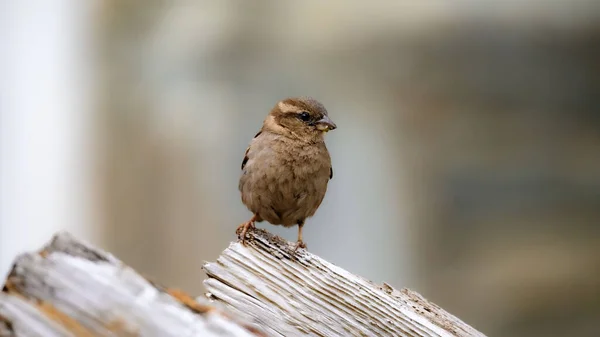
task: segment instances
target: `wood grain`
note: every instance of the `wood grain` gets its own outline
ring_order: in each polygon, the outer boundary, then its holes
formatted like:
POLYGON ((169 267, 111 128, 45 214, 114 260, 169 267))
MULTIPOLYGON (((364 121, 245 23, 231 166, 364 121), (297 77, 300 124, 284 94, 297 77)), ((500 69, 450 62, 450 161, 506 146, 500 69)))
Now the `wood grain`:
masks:
POLYGON ((207 295, 194 299, 181 290, 162 287, 148 280, 110 254, 77 240, 66 233, 60 233, 40 252, 23 254, 17 258, 0 294, 0 336, 178 336, 349 336, 485 336, 416 293, 407 289, 397 290, 386 284, 378 285, 334 265, 302 249, 294 253, 295 244, 274 236, 263 230, 256 230, 247 234, 248 246, 233 242, 214 263, 205 263, 207 295))
POLYGON ((271 336, 294 336, 299 335, 334 336, 485 336, 479 332, 416 293, 407 289, 397 290, 386 284, 380 286, 334 265, 304 250, 300 250, 294 255, 292 251, 294 244, 272 235, 263 230, 258 229, 247 235, 248 245, 244 246, 239 243, 232 243, 214 263, 207 263, 203 266, 209 278, 205 282, 209 298, 226 304, 237 315, 253 321, 271 336))
POLYGON ((0 336, 178 336, 254 336, 253 328, 232 319, 231 315, 204 301, 196 301, 181 291, 160 287, 150 282, 109 254, 76 240, 66 233, 56 235, 48 246, 38 253, 29 253, 18 257, 0 295, 0 336))

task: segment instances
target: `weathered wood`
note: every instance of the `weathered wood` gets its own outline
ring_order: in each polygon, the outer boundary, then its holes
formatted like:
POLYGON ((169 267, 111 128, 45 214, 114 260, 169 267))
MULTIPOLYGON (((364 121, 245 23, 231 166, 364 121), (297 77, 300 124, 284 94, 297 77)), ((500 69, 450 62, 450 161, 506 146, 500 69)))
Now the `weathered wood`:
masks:
POLYGON ((25 254, 18 257, 0 295, 0 336, 178 336, 254 336, 253 328, 243 325, 222 310, 204 300, 196 301, 181 291, 162 288, 150 282, 109 254, 73 239, 70 235, 61 232, 42 252, 25 254))
POLYGON ((485 336, 413 291, 407 289, 397 290, 386 284, 380 286, 346 271, 304 250, 298 250, 294 255, 291 250, 294 244, 261 230, 246 234, 249 241, 247 247, 233 242, 214 263, 207 263, 203 266, 209 277, 205 282, 209 298, 223 303, 238 316, 254 321, 271 336, 314 335, 319 336, 485 336))
POLYGON ((484 336, 477 331, 414 292, 406 289, 396 290, 386 284, 380 286, 348 272, 304 250, 292 253, 293 244, 259 229, 248 233, 248 247, 233 242, 215 263, 206 263, 204 267, 209 277, 205 282, 210 301, 203 297, 196 300, 178 290, 160 287, 141 276, 111 255, 77 240, 66 233, 58 234, 41 252, 25 254, 17 258, 0 295, 0 336, 257 336, 295 336, 302 335, 325 336, 484 336))

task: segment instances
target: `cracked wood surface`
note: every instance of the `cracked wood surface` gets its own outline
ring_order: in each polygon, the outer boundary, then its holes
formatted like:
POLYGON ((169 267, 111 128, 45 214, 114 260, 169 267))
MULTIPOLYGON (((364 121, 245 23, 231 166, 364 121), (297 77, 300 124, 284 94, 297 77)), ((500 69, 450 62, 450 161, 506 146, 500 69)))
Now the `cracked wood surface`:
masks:
POLYGON ((246 246, 233 242, 214 263, 205 263, 204 268, 209 278, 205 282, 209 298, 223 303, 238 316, 257 323, 269 336, 296 336, 300 335, 331 336, 480 336, 484 335, 415 292, 407 289, 397 290, 386 284, 380 286, 344 270, 302 249, 294 255, 291 251, 295 244, 258 229, 247 234, 248 242, 246 246))
POLYGON ((60 233, 41 252, 24 254, 17 258, 0 295, 0 336, 38 336, 43 337, 68 336, 254 336, 258 334, 254 327, 245 325, 213 304, 209 304, 207 300, 197 301, 179 290, 162 288, 150 282, 109 254, 76 240, 66 233, 60 233))
POLYGON ((149 281, 111 255, 75 239, 66 233, 59 233, 41 252, 19 255, 0 295, 0 336, 197 336, 464 336, 485 336, 416 293, 407 289, 397 290, 386 284, 380 286, 344 270, 302 249, 293 255, 290 250, 296 245, 261 230, 256 230, 247 234, 248 246, 233 242, 215 262, 203 265, 209 279, 205 280, 209 301, 204 296, 195 300, 182 291, 161 287, 149 281))

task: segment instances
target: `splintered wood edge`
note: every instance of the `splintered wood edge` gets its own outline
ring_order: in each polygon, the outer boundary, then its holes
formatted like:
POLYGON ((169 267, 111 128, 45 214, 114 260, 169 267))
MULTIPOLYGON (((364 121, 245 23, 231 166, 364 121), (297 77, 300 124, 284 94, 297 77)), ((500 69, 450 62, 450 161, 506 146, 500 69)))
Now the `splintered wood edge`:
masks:
MULTIPOLYGON (((333 335, 329 325, 323 324, 320 331, 305 330, 305 315, 318 314, 314 312, 298 315, 297 311, 311 312, 313 303, 332 301, 335 296, 328 298, 322 293, 322 289, 335 288, 337 280, 355 282, 372 296, 363 302, 356 302, 363 289, 359 290, 357 295, 350 290, 346 293, 342 292, 337 295, 352 297, 353 303, 348 310, 357 310, 355 316, 366 315, 363 310, 355 306, 362 306, 373 311, 373 317, 363 325, 373 325, 364 329, 353 322, 347 325, 354 324, 352 333, 401 333, 407 336, 486 336, 417 293, 406 288, 398 290, 387 284, 379 285, 352 274, 302 249, 294 252, 295 244, 261 229, 255 229, 246 233, 246 246, 239 243, 233 243, 222 253, 217 262, 204 264, 204 268, 208 277, 204 284, 208 290, 207 296, 215 301, 224 303, 239 315, 255 321, 268 331, 281 333, 287 328, 289 334, 312 333, 323 335, 333 335), (308 297, 308 307, 292 310, 284 304, 277 303, 277 292, 297 291, 303 289, 293 295, 308 297), (372 322, 379 320, 396 326, 396 330, 387 330, 372 322), (391 307, 394 316, 377 317, 381 313, 391 307), (295 283, 298 287, 294 290, 281 283, 282 278, 288 283, 295 283), (325 274, 337 274, 332 278, 322 276, 325 274), (282 316, 286 317, 283 321, 277 322, 282 316), (304 291, 307 287, 314 291, 304 291), (383 309, 378 312, 380 303, 383 309), (303 277, 311 278, 309 282, 303 277), (275 269, 269 272, 267 268, 275 269), (297 327, 290 329, 289 325, 297 327), (319 283, 315 289, 315 282, 319 283)), ((321 309, 327 312, 330 308, 325 304, 321 309)), ((313 321, 315 329, 319 329, 318 324, 313 321)))
MULTIPOLYGON (((77 287, 88 286, 98 286, 98 288, 82 290, 92 293, 96 291, 111 291, 111 285, 100 284, 113 276, 112 281, 130 282, 129 286, 139 289, 153 312, 144 312, 146 320, 161 310, 178 311, 179 331, 187 331, 187 335, 205 335, 218 336, 219 332, 237 336, 264 335, 258 328, 234 317, 220 306, 201 299, 196 300, 181 290, 162 287, 138 274, 112 255, 75 238, 67 232, 62 232, 55 235, 49 244, 37 253, 28 253, 20 255, 16 260, 0 293, 0 336, 22 333, 25 335, 38 334, 42 331, 49 336, 94 336, 99 331, 113 333, 122 336, 137 335, 141 333, 136 326, 144 318, 136 317, 136 313, 128 313, 127 310, 135 310, 136 303, 121 303, 117 313, 110 312, 113 318, 108 321, 103 321, 111 309, 108 300, 103 302, 103 296, 86 298, 77 287), (91 274, 95 272, 103 273, 100 279, 81 279, 80 275, 91 274), (78 300, 70 306, 63 303, 69 295, 78 300), (56 271, 52 268, 73 269, 56 271), (71 275, 74 279, 79 277, 78 281, 70 280, 71 275), (60 289, 53 288, 60 283, 60 289), (54 281, 45 278, 54 277, 54 281), (95 312, 78 312, 87 310, 95 312), (190 326, 186 327, 186 321, 190 326)), ((106 293, 104 299, 113 296, 112 300, 124 295, 106 293)), ((159 324, 154 322, 144 322, 148 325, 159 324)), ((171 327, 156 327, 163 329, 171 329, 171 327)), ((113 291, 122 291, 117 287, 113 291)), ((131 289, 121 289, 126 292, 131 289)))
POLYGON ((103 251, 94 247, 83 240, 77 239, 67 232, 58 232, 52 239, 49 244, 38 253, 43 257, 49 254, 56 252, 67 254, 74 257, 79 257, 94 262, 98 261, 110 263, 115 265, 119 265, 122 263, 111 254, 103 251))

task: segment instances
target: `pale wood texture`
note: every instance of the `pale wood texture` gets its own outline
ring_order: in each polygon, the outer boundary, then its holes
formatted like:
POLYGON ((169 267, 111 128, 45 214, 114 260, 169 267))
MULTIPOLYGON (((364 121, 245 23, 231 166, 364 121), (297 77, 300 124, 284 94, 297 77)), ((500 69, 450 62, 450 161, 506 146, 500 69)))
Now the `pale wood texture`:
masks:
POLYGON ((293 254, 292 250, 295 244, 274 236, 263 230, 256 230, 247 234, 248 244, 232 243, 214 263, 207 263, 203 266, 209 277, 205 282, 209 298, 225 303, 236 315, 255 322, 270 336, 294 336, 298 335, 333 336, 485 336, 413 291, 407 289, 397 290, 386 284, 380 286, 344 270, 302 249, 293 254))
POLYGON ((210 301, 204 297, 195 300, 178 290, 161 287, 141 276, 111 255, 75 239, 66 233, 59 233, 41 252, 24 254, 17 258, 0 295, 0 336, 179 336, 363 336, 485 336, 411 290, 396 290, 386 284, 380 286, 346 271, 302 249, 293 254, 294 244, 259 229, 248 233, 248 246, 233 242, 214 263, 206 263, 204 268, 209 278, 205 281, 210 301))
POLYGON ((70 235, 61 232, 42 252, 25 254, 17 258, 0 295, 0 336, 38 336, 42 337, 69 336, 254 336, 253 328, 244 326, 223 311, 210 304, 197 302, 183 292, 173 289, 162 288, 150 282, 109 254, 73 239, 70 235))

